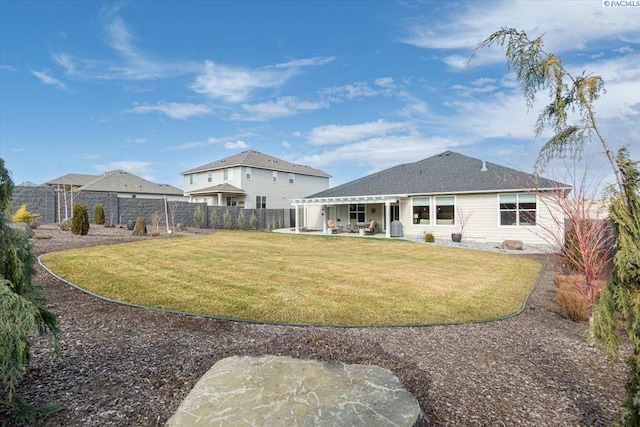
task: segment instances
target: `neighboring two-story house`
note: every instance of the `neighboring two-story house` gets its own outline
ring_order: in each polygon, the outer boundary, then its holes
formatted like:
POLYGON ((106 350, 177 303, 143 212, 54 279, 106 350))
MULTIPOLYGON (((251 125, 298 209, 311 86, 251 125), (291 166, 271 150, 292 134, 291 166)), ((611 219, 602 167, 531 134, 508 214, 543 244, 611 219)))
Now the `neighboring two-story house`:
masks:
POLYGON ((206 203, 210 206, 236 206, 248 209, 260 208, 277 209, 292 209, 291 200, 305 197, 328 189, 330 175, 320 170, 304 165, 294 164, 278 158, 250 150, 182 172, 184 183, 184 195, 189 197, 190 202, 206 203))

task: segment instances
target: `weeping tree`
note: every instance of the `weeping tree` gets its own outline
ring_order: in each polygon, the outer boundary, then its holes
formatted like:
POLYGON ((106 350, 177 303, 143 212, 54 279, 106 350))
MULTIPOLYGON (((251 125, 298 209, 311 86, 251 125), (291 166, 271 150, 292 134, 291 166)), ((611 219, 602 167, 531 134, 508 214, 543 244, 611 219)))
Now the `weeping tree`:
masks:
POLYGON ((45 308, 45 300, 32 282, 34 272, 34 261, 27 236, 23 231, 10 227, 8 214, 11 209, 11 200, 13 185, 10 175, 4 165, 4 160, 0 157, 0 388, 0 403, 11 408, 18 421, 32 421, 35 417, 55 411, 58 407, 35 408, 23 402, 16 394, 16 385, 28 368, 30 357, 29 337, 36 333, 52 332, 57 339, 58 330, 55 316, 45 308))
POLYGON ((548 93, 549 102, 539 114, 534 130, 535 136, 540 136, 545 129, 552 129, 553 135, 541 148, 535 168, 540 170, 553 158, 580 158, 586 143, 595 141, 599 143, 616 176, 616 186, 612 190, 610 218, 614 230, 616 253, 614 259, 614 270, 596 308, 590 334, 596 344, 612 357, 616 355, 620 341, 617 318, 625 319, 626 332, 634 347, 633 353, 627 361, 631 368, 627 384, 627 399, 618 423, 627 426, 640 426, 640 212, 638 172, 637 163, 630 160, 626 148, 620 149, 617 154, 612 151, 596 119, 594 104, 605 92, 604 81, 601 76, 585 73, 574 75, 565 68, 561 58, 544 50, 542 36, 531 40, 525 32, 509 28, 502 28, 477 45, 472 52, 469 62, 482 50, 491 47, 499 47, 505 52, 507 68, 514 73, 523 91, 528 110, 532 108, 540 91, 548 93))

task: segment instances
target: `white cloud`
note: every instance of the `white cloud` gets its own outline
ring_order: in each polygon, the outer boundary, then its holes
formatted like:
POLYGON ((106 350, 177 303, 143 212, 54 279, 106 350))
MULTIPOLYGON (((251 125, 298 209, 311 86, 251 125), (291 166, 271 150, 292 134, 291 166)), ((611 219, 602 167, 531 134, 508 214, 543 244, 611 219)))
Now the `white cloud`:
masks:
POLYGON ((345 99, 351 100, 363 97, 370 97, 379 95, 379 92, 372 88, 365 82, 357 82, 341 86, 336 86, 323 89, 319 94, 332 102, 337 103, 341 102, 345 99))
POLYGON ((259 69, 253 70, 221 65, 217 65, 211 61, 205 61, 204 69, 202 73, 197 76, 190 88, 196 92, 203 94, 213 98, 219 98, 228 102, 235 103, 245 101, 255 90, 269 88, 275 88, 283 84, 283 83, 292 76, 288 69, 284 72, 275 71, 274 69, 259 69))
POLYGON ((224 145, 225 148, 230 149, 244 149, 249 147, 249 144, 239 140, 235 142, 226 142, 224 145))
POLYGON ((295 161, 319 168, 340 163, 367 167, 370 173, 403 163, 413 162, 462 145, 460 141, 454 138, 432 137, 426 137, 420 134, 415 133, 403 135, 385 136, 366 139, 322 151, 317 153, 302 156, 295 161))
POLYGON ((378 86, 385 88, 389 88, 390 89, 395 88, 395 84, 393 78, 389 77, 382 77, 384 78, 379 78, 374 81, 374 83, 378 86))
POLYGON ((178 145, 174 146, 170 146, 165 149, 167 151, 180 151, 204 147, 209 145, 221 143, 218 139, 214 138, 209 138, 205 141, 200 141, 188 142, 178 145))
POLYGON ((378 121, 358 124, 354 125, 329 125, 317 127, 311 130, 308 135, 308 140, 311 145, 319 145, 342 144, 373 137, 377 137, 400 131, 408 131, 411 127, 409 124, 400 122, 387 122, 383 120, 378 121))
POLYGON ((0 70, 15 71, 17 71, 17 68, 13 66, 9 65, 0 65, 0 70))
POLYGON ((305 111, 311 111, 329 107, 326 103, 303 101, 298 100, 296 97, 289 96, 276 99, 278 100, 255 104, 243 104, 242 107, 249 115, 241 118, 242 120, 255 121, 266 121, 282 117, 290 116, 305 111))
POLYGON ((55 86, 63 90, 68 90, 65 84, 59 80, 51 76, 44 71, 38 72, 40 71, 31 71, 33 75, 39 79, 43 84, 55 86))
POLYGON ((334 57, 312 57, 314 58, 309 58, 294 60, 284 63, 277 64, 273 67, 278 68, 294 68, 310 66, 319 66, 328 64, 334 60, 334 57))
POLYGON ((120 161, 94 165, 93 168, 103 172, 107 172, 121 169, 127 172, 143 177, 148 176, 153 170, 153 163, 151 162, 140 161, 130 160, 126 160, 120 161))
POLYGON ((291 144, 287 141, 282 141, 282 146, 287 149, 291 148, 291 144))
POLYGON ((186 119, 197 116, 207 115, 212 113, 211 107, 203 104, 179 103, 173 103, 159 102, 155 105, 138 105, 126 111, 132 113, 137 113, 144 114, 154 112, 160 112, 174 119, 186 119))
POLYGON ((289 62, 253 69, 218 64, 208 60, 204 62, 204 70, 197 76, 192 84, 191 89, 198 93, 204 94, 212 98, 217 98, 231 103, 244 102, 257 90, 264 89, 274 89, 279 87, 299 72, 301 67, 326 65, 334 59, 332 58, 317 57, 306 59, 294 60, 289 62))
MULTIPOLYGON (((422 48, 450 50, 458 50, 463 52, 448 54, 442 60, 454 68, 465 68, 470 52, 477 44, 502 27, 510 27, 526 31, 530 37, 537 37, 543 34, 546 51, 558 53, 584 49, 593 43, 605 40, 629 40, 636 43, 640 40, 640 33, 637 15, 622 8, 603 8, 601 2, 556 1, 544 2, 543 8, 539 2, 523 1, 504 1, 463 3, 457 8, 453 8, 421 21, 415 21, 407 26, 403 42, 422 48), (570 25, 566 20, 570 16, 570 25)), ((475 64, 504 61, 504 55, 497 51, 485 51, 481 56, 473 60, 475 64)))

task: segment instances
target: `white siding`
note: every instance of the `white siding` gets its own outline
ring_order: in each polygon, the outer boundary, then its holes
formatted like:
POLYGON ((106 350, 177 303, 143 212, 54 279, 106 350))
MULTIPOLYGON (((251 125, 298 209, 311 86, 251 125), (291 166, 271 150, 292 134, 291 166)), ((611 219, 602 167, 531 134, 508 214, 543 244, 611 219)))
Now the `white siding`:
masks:
MULTIPOLYGON (((554 209, 551 203, 545 203, 538 195, 537 208, 537 224, 533 226, 500 226, 498 193, 484 194, 456 195, 456 216, 458 216, 457 209, 472 213, 463 232, 463 240, 469 240, 500 243, 505 240, 510 239, 520 240, 527 244, 549 244, 554 240, 549 236, 549 232, 564 233, 557 225, 551 214, 554 209)), ((422 236, 429 231, 438 239, 451 239, 451 233, 461 232, 458 225, 435 225, 435 200, 431 206, 431 224, 413 224, 412 217, 412 205, 411 198, 405 198, 400 201, 400 214, 405 236, 422 236)), ((556 218, 561 217, 556 211, 556 218)))
POLYGON ((247 192, 247 199, 245 208, 255 208, 255 196, 267 196, 267 208, 272 209, 291 209, 292 207, 290 199, 302 198, 319 192, 329 188, 329 178, 295 174, 295 183, 291 184, 288 180, 288 173, 284 172, 279 172, 277 182, 273 182, 272 177, 273 170, 261 169, 253 168, 252 169, 252 180, 244 180, 244 174, 241 188, 247 192))

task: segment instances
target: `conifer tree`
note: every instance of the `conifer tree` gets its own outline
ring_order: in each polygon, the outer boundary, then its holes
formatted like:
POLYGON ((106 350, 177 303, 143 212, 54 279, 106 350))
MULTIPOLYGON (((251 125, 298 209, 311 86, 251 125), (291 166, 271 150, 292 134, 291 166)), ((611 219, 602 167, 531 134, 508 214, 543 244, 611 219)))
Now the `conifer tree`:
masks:
POLYGON ((51 407, 40 411, 24 403, 15 393, 16 384, 24 374, 29 365, 30 355, 29 337, 35 333, 44 334, 51 331, 57 339, 58 330, 55 316, 45 308, 45 301, 32 281, 34 273, 34 260, 26 233, 9 226, 13 185, 10 175, 4 165, 4 160, 0 157, 0 387, 0 403, 13 408, 15 413, 26 419, 30 419, 40 413, 50 412, 51 407))

